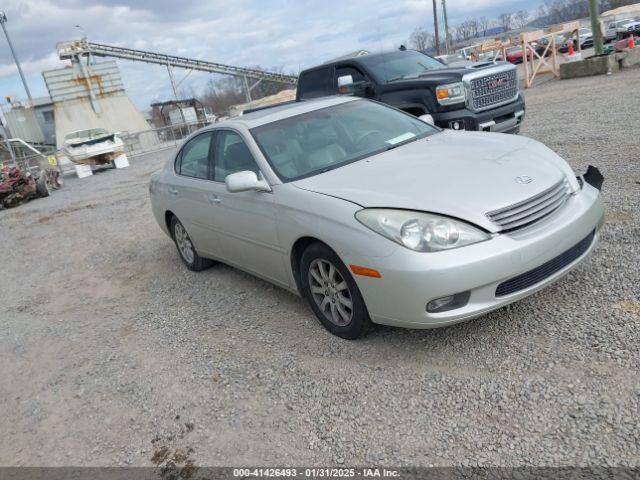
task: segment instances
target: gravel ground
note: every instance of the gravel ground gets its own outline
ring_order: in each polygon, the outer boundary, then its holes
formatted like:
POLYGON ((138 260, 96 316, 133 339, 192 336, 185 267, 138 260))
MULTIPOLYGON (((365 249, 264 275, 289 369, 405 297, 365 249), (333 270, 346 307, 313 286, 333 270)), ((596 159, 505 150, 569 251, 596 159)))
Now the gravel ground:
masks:
POLYGON ((559 282, 532 297, 468 323, 429 332, 380 327, 362 341, 348 342, 330 335, 317 322, 301 298, 224 265, 196 274, 183 267, 172 243, 153 222, 147 194, 148 175, 162 164, 167 153, 134 160, 130 169, 107 171, 84 180, 71 180, 55 195, 0 214, 4 274, 0 278, 0 430, 0 465, 151 465, 175 459, 200 465, 277 464, 434 465, 640 465, 640 349, 640 267, 640 145, 638 70, 611 76, 547 83, 527 92, 528 112, 523 134, 541 140, 559 152, 581 173, 591 163, 599 166, 607 178, 603 195, 608 217, 600 245, 588 261, 559 282))

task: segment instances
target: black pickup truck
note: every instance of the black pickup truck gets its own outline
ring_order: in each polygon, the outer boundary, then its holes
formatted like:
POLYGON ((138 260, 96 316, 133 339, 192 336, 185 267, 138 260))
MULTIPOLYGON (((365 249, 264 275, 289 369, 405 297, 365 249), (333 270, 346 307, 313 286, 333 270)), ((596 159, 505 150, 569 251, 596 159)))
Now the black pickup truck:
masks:
POLYGON ((383 102, 417 116, 428 114, 432 116, 436 125, 444 128, 513 133, 518 133, 525 114, 525 100, 520 92, 516 67, 506 62, 486 62, 457 67, 449 67, 429 56, 413 50, 400 50, 386 53, 368 54, 334 61, 300 72, 297 88, 297 101, 341 93, 349 93, 383 102))

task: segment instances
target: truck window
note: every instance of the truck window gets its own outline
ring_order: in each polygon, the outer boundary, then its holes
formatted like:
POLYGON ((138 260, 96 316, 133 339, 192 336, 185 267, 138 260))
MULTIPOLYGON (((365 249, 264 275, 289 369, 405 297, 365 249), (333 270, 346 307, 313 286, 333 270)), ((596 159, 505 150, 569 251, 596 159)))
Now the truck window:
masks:
POLYGON ((361 71, 353 67, 347 66, 342 67, 337 67, 335 76, 336 78, 336 86, 337 84, 337 78, 342 76, 351 75, 353 79, 354 83, 363 82, 361 81, 366 81, 366 78, 361 71))
POLYGON ((403 79, 412 78, 417 78, 422 74, 427 71, 446 68, 442 63, 424 54, 414 51, 400 51, 374 55, 366 55, 359 58, 359 62, 363 62, 370 74, 380 82, 390 82, 403 79))
POLYGON ((330 95, 332 92, 333 83, 329 67, 327 67, 306 72, 302 74, 299 80, 300 94, 300 98, 307 99, 315 98, 330 95))

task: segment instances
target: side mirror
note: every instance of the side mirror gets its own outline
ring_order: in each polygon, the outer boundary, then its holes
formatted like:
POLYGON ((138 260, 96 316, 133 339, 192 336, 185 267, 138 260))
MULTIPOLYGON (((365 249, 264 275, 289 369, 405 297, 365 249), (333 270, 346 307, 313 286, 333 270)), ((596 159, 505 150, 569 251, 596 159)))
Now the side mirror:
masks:
POLYGON ((228 175, 225 180, 227 191, 234 193, 249 191, 271 191, 271 189, 266 181, 262 180, 259 180, 255 172, 251 171, 241 171, 228 175))
POLYGON ((419 115, 418 119, 430 125, 435 126, 435 122, 431 114, 424 114, 420 116, 419 115))
POLYGON ((339 93, 350 93, 351 89, 354 84, 353 78, 352 75, 346 75, 338 77, 338 89, 339 93))

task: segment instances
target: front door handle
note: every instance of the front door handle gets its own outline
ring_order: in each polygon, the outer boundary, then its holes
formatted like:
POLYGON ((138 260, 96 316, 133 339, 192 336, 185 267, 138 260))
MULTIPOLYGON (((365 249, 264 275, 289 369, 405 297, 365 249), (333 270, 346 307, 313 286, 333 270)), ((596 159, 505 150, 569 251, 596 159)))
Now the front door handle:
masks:
POLYGON ((221 199, 216 195, 212 194, 208 196, 208 200, 210 204, 219 204, 221 203, 221 199))
POLYGON ((178 190, 174 188, 169 188, 168 191, 169 194, 174 196, 178 194, 178 190))

